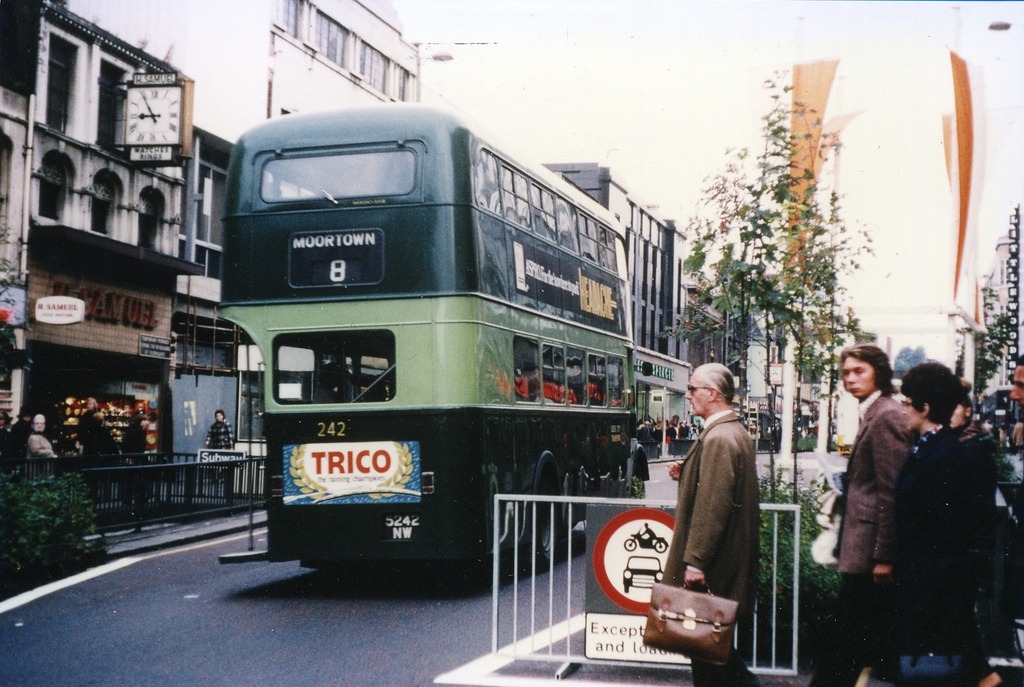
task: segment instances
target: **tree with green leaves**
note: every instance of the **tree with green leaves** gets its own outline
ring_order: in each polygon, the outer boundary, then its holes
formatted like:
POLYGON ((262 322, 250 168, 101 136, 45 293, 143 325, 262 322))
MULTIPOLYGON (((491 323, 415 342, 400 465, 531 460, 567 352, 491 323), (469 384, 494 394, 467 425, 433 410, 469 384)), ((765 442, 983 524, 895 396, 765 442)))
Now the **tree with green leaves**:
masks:
POLYGON ((983 309, 986 332, 975 337, 974 390, 983 390, 1008 359, 1007 349, 1015 339, 1016 329, 1009 314, 997 311, 998 296, 992 288, 984 288, 983 293, 983 309))
MULTIPOLYGON (((859 256, 870 253, 867 232, 850 230, 842 217, 839 195, 820 185, 814 170, 794 165, 803 137, 793 134, 790 122, 794 111, 804 116, 818 116, 790 103, 790 88, 781 85, 781 75, 766 83, 771 99, 771 110, 763 117, 762 148, 756 154, 745 148, 732 152, 723 171, 709 178, 696 216, 689 221, 686 231, 690 252, 683 265, 696 285, 695 298, 688 305, 685 318, 673 333, 685 337, 722 318, 737 323, 735 350, 726 352, 726 363, 735 371, 741 393, 749 392, 747 356, 754 340, 767 347, 766 361, 783 361, 783 351, 803 378, 817 383, 833 369, 836 351, 847 337, 859 334, 859 324, 851 309, 845 306, 846 290, 841 278, 859 268, 859 256)), ((825 148, 837 150, 834 140, 825 148)))
POLYGON ((914 366, 921 363, 926 362, 927 358, 926 352, 923 346, 918 346, 914 349, 904 345, 897 353, 893 366, 894 373, 897 378, 914 366))

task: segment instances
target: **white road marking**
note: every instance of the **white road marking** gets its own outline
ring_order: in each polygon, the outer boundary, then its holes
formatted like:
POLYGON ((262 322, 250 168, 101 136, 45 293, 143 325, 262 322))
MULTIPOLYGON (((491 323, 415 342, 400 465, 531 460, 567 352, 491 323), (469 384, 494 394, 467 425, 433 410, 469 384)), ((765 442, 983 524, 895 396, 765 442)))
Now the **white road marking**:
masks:
MULTIPOLYGON (((583 631, 585 627, 585 616, 580 614, 532 636, 527 637, 500 649, 494 654, 487 654, 447 673, 440 675, 434 680, 434 684, 453 685, 470 685, 478 687, 539 687, 555 683, 554 669, 557 662, 548 663, 552 667, 551 676, 546 678, 506 676, 495 673, 515 661, 517 656, 525 657, 534 654, 543 654, 546 648, 576 633, 583 631)), ((598 682, 573 677, 572 681, 573 687, 616 687, 618 683, 602 680, 598 682)))
POLYGON ((247 538, 250 536, 246 533, 227 538, 217 538, 212 540, 135 557, 125 557, 58 581, 53 582, 23 593, 0 602, 0 614, 4 613, 29 603, 44 596, 121 569, 144 560, 188 551, 247 538))
POLYGON ((86 571, 82 573, 60 580, 45 585, 0 602, 0 615, 47 595, 134 564, 144 559, 135 557, 126 557, 86 571))

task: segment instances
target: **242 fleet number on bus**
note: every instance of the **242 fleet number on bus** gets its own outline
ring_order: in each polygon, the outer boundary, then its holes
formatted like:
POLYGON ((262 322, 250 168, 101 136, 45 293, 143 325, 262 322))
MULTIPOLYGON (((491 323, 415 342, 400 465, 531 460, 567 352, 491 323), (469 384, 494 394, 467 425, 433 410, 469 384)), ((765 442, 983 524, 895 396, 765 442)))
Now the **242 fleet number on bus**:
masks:
POLYGON ((316 232, 302 232, 291 235, 289 241, 289 283, 294 287, 348 286, 377 284, 382 281, 384 273, 384 235, 380 229, 359 229, 355 230, 316 232))

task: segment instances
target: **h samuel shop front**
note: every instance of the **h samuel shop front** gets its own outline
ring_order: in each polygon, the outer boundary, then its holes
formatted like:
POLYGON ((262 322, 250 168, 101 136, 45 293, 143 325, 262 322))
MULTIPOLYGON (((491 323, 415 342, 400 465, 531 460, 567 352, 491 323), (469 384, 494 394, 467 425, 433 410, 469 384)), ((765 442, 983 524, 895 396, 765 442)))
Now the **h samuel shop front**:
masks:
POLYGON ((108 422, 115 439, 118 443, 133 417, 143 414, 148 418, 147 450, 170 450, 170 394, 171 360, 174 350, 171 327, 176 276, 182 272, 181 260, 149 254, 141 260, 132 256, 120 256, 118 268, 112 270, 109 258, 93 265, 78 259, 73 269, 65 261, 30 261, 27 345, 29 363, 25 380, 25 407, 47 417, 47 432, 58 455, 75 454, 78 423, 90 397, 96 399, 108 422))

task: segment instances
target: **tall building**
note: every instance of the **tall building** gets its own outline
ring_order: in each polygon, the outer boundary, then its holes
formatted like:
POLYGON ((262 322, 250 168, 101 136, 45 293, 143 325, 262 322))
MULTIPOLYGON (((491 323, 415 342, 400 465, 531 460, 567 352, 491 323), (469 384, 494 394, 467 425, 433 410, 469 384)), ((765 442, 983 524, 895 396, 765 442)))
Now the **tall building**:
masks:
POLYGON ((26 365, 1 381, 7 412, 20 405, 47 414, 57 451, 74 451, 79 419, 89 396, 98 399, 117 437, 135 413, 151 415, 150 447, 164 449, 172 344, 172 323, 178 277, 201 273, 200 267, 176 256, 185 186, 180 166, 154 167, 133 160, 125 145, 126 87, 134 73, 173 75, 175 68, 52 2, 3 0, 0 5, 0 226, 6 234, 2 253, 7 321, 15 325, 19 347, 25 351, 26 365))
MULTIPOLYGON (((223 408, 235 422, 243 446, 261 435, 258 396, 262 363, 233 326, 218 317, 221 267, 221 217, 226 169, 232 143, 244 131, 275 116, 351 105, 415 100, 418 47, 403 40, 394 7, 386 0, 171 0, 0 0, 0 225, 9 236, 1 259, 14 266, 4 299, 31 364, 0 381, 0 410, 26 404, 71 419, 88 396, 98 397, 113 414, 126 415, 141 410, 154 414, 153 447, 190 453, 200 447, 215 409, 223 408), (190 135, 173 148, 172 160, 133 160, 133 149, 156 151, 149 127, 167 120, 141 109, 144 134, 132 128, 132 87, 146 81, 191 85, 190 135), (32 317, 40 298, 70 297, 86 303, 82 323, 50 324, 32 317)), ((69 451, 74 437, 72 421, 58 447, 69 451)))

